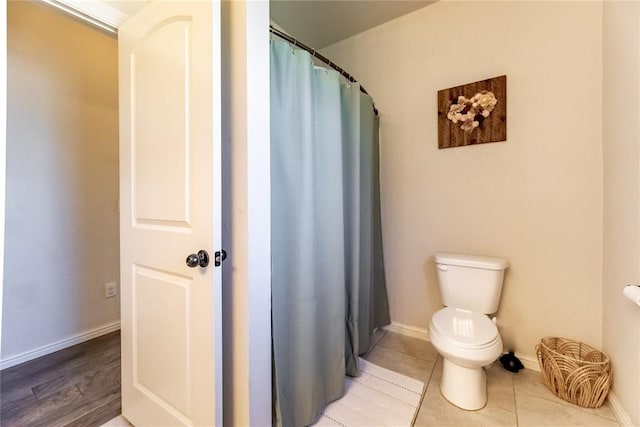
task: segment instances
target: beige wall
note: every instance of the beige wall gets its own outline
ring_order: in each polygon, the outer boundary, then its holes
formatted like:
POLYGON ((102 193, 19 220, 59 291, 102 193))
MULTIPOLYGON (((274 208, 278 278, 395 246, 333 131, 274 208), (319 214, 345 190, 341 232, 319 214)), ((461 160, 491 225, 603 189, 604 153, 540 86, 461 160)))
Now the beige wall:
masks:
POLYGON ((640 283, 640 55, 640 4, 636 2, 604 2, 604 74, 603 133, 604 155, 604 264, 603 297, 603 346, 612 359, 615 376, 613 391, 629 415, 634 426, 640 424, 640 309, 622 296, 622 286, 631 283, 640 283))
POLYGON ((40 3, 13 1, 8 3, 8 97, 6 225, 2 355, 3 359, 26 352, 119 320, 119 298, 104 299, 103 283, 118 280, 118 198, 117 43, 116 39, 68 17, 40 3))
POLYGON ((441 307, 433 260, 434 252, 445 251, 502 256, 510 260, 497 321, 506 347, 535 358, 534 346, 543 335, 565 336, 602 346, 602 4, 595 2, 466 2, 441 1, 325 49, 323 53, 355 75, 375 99, 381 115, 381 176, 384 246, 392 320, 426 330, 433 312, 441 307), (508 77, 508 141, 463 148, 437 150, 437 90, 504 74, 508 77))

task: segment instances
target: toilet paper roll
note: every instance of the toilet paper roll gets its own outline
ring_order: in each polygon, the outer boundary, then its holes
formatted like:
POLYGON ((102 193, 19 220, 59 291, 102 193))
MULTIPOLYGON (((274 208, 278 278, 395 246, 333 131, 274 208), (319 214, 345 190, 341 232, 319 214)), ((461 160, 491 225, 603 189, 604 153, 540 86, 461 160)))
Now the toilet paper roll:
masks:
POLYGON ((640 306, 640 286, 636 285, 627 285, 623 290, 623 294, 630 300, 639 306, 640 306))

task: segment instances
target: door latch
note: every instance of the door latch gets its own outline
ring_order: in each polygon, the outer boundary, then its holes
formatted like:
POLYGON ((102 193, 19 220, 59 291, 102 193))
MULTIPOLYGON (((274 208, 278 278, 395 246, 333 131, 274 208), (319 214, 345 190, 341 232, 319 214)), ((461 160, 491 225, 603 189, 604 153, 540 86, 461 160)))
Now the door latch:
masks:
POLYGON ((216 266, 220 266, 223 260, 224 261, 226 259, 227 255, 226 251, 223 249, 220 251, 216 251, 214 255, 214 265, 216 266))

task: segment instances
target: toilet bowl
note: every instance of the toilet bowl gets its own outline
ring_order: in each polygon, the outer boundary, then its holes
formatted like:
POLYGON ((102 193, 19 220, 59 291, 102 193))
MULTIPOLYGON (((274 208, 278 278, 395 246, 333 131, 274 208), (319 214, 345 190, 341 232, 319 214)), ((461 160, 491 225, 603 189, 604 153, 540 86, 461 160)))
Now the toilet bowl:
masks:
POLYGON ((483 367, 493 363, 503 351, 502 341, 495 322, 486 315, 497 311, 503 282, 504 271, 508 266, 508 262, 500 258, 452 254, 436 254, 435 258, 438 276, 438 282, 445 307, 434 314, 429 327, 429 338, 434 347, 443 358, 443 369, 440 387, 442 395, 450 402, 465 410, 477 410, 485 406, 487 400, 486 387, 486 376, 483 367))
POLYGON ((452 307, 447 307, 434 314, 429 330, 429 338, 434 347, 443 358, 443 370, 440 385, 441 392, 446 399, 458 407, 468 410, 477 410, 485 406, 487 400, 486 389, 486 377, 483 368, 496 360, 503 351, 502 341, 495 325, 486 315, 452 307))

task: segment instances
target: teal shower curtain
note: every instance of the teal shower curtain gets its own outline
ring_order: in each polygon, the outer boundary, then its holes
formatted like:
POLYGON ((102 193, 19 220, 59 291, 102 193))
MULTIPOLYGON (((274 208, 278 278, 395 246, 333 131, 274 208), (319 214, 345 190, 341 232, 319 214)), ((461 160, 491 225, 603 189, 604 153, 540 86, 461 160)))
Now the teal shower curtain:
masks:
POLYGON ((367 351, 373 329, 390 323, 382 253, 378 166, 378 120, 373 111, 373 103, 370 97, 361 93, 357 84, 343 84, 337 72, 314 66, 311 56, 305 51, 295 50, 286 42, 274 38, 271 42, 271 158, 272 310, 274 389, 274 413, 276 424, 284 426, 304 426, 314 422, 326 404, 343 395, 345 375, 359 375, 358 355, 367 351))

